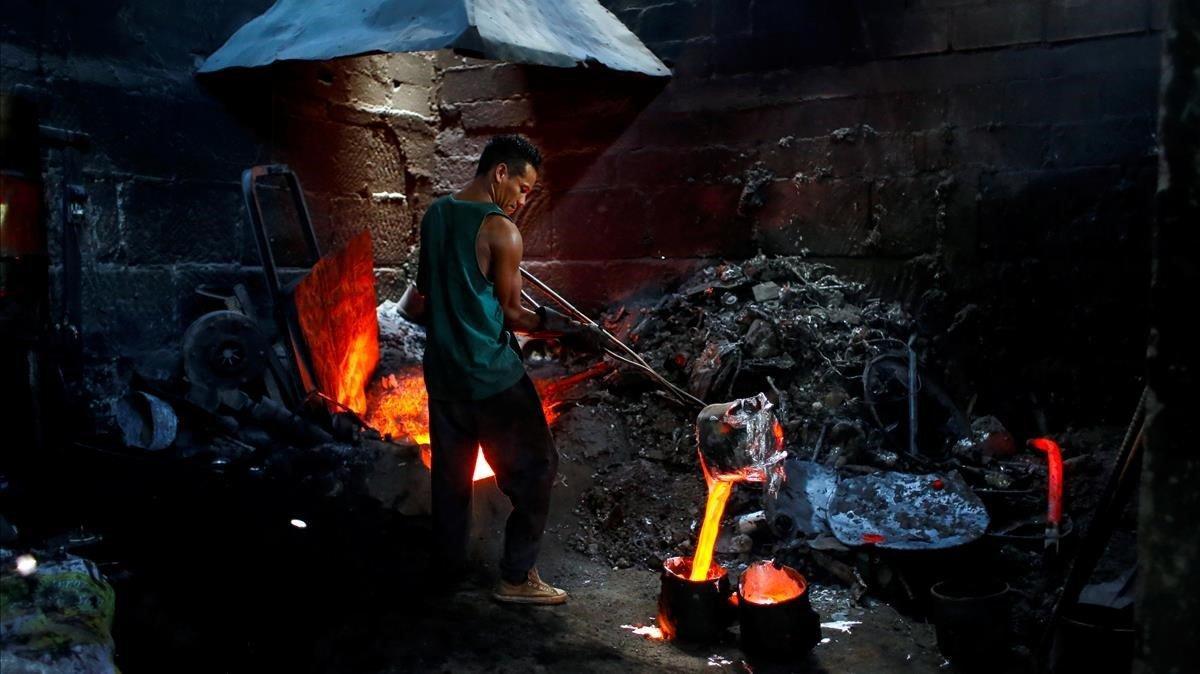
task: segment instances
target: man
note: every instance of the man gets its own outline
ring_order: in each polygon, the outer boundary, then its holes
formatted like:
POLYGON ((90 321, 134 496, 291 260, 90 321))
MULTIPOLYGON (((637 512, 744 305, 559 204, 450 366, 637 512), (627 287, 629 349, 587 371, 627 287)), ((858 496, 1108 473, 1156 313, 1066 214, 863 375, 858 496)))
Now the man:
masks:
POLYGON ((408 306, 410 312, 418 313, 428 328, 423 372, 429 400, 432 463, 431 470, 436 569, 443 571, 459 567, 465 558, 469 530, 473 471, 479 446, 495 473, 498 486, 514 506, 507 522, 499 581, 492 595, 497 601, 532 604, 563 604, 568 593, 540 580, 535 563, 548 512, 551 486, 556 476, 558 457, 537 393, 524 368, 510 331, 555 334, 587 332, 585 327, 552 310, 527 311, 521 304, 522 237, 512 218, 522 208, 538 180, 542 157, 536 147, 519 135, 494 136, 483 150, 474 179, 460 191, 434 201, 422 219, 417 289, 424 307, 408 306))

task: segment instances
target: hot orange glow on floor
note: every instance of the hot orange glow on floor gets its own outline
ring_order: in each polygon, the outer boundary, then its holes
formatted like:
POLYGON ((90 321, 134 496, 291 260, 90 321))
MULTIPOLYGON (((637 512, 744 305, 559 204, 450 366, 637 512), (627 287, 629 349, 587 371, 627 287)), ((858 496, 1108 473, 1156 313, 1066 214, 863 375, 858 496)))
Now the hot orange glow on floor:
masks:
MULTIPOLYGON (((494 471, 487 462, 483 452, 482 447, 479 447, 473 475, 473 481, 478 481, 495 475, 494 471)), ((427 469, 431 469, 432 458, 431 447, 427 444, 421 445, 421 459, 423 464, 427 469)))
MULTIPOLYGON (((431 459, 427 394, 425 389, 421 365, 411 365, 385 378, 383 387, 373 392, 365 418, 369 425, 385 435, 398 439, 408 437, 421 446, 421 460, 428 469, 431 465, 431 459)), ((543 411, 548 424, 553 424, 557 417, 553 396, 565 391, 583 375, 594 376, 595 372, 590 370, 570 378, 545 384, 535 382, 542 398, 543 411)), ((473 479, 477 481, 494 476, 494 471, 488 464, 480 447, 478 454, 473 479)))

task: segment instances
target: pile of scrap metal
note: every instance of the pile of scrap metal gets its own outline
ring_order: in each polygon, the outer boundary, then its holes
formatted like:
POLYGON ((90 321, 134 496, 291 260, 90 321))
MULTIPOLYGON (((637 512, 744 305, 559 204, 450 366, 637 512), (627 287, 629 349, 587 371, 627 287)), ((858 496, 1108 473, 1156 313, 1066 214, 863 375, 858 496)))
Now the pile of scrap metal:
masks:
POLYGON ((207 463, 221 472, 237 469, 256 476, 304 456, 313 471, 322 475, 321 490, 335 495, 348 487, 365 490, 366 472, 381 454, 404 460, 417 458, 420 448, 407 438, 385 439, 360 418, 365 411, 365 386, 380 358, 370 235, 364 232, 336 253, 321 256, 297 179, 284 165, 247 169, 243 181, 247 208, 258 245, 270 298, 267 306, 258 305, 243 284, 229 289, 197 288, 198 299, 210 309, 192 321, 180 344, 181 375, 166 381, 136 380, 133 391, 117 403, 115 418, 125 447, 146 452, 175 452, 181 457, 207 463), (260 182, 266 182, 277 198, 290 198, 312 266, 290 285, 282 282, 267 230, 260 182))
MULTIPOLYGON (((951 550, 984 540, 1036 551, 1038 557, 1071 533, 1071 523, 1062 513, 1062 469, 1042 446, 1024 446, 993 416, 971 417, 936 380, 933 364, 923 360, 916 325, 898 304, 870 297, 864 285, 839 277, 831 267, 799 257, 759 257, 737 264, 719 264, 701 270, 674 292, 645 308, 617 307, 604 321, 677 384, 705 401, 726 400, 766 391, 785 430, 788 478, 776 494, 745 489, 731 501, 726 515, 739 523, 725 528, 716 551, 739 558, 773 556, 799 568, 819 568, 865 592, 870 587, 912 595, 902 568, 878 562, 927 550, 951 550)), ((694 504, 703 501, 702 484, 694 474, 696 439, 690 431, 695 412, 649 388, 644 378, 620 370, 604 379, 605 389, 591 396, 595 405, 608 408, 627 426, 631 447, 615 449, 580 502, 581 528, 572 545, 582 552, 615 564, 640 563, 655 569, 666 556, 689 553, 694 540, 694 504)), ((1086 448, 1065 446, 1066 465, 1085 460, 1086 448)))

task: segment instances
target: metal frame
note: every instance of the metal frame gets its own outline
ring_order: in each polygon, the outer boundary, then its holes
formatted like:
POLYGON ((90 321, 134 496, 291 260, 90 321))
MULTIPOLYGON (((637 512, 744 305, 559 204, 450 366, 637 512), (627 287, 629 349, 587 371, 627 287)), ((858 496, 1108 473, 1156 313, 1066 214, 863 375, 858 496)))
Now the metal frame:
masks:
POLYGON ((290 290, 285 289, 279 279, 278 268, 265 224, 257 188, 259 179, 266 177, 283 177, 290 191, 303 237, 311 259, 310 267, 320 260, 321 252, 312 225, 311 216, 303 195, 303 191, 297 176, 287 165, 279 164, 253 166, 242 172, 242 192, 270 297, 279 337, 284 340, 284 348, 290 353, 292 364, 290 382, 281 382, 289 391, 289 403, 300 404, 316 389, 310 357, 296 318, 290 290))

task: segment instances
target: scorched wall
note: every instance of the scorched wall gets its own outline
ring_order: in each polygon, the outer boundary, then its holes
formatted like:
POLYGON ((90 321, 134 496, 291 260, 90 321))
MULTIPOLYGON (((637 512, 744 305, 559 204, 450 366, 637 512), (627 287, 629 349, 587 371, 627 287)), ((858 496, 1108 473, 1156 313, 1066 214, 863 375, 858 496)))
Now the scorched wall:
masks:
MULTIPOLYGON (((1162 11, 1161 0, 605 0, 605 4, 676 70, 669 82, 607 72, 500 65, 445 56, 394 56, 278 66, 260 73, 194 78, 195 67, 240 25, 269 6, 269 1, 48 3, 14 0, 5 11, 0 69, 4 90, 26 86, 42 100, 43 122, 91 135, 91 147, 82 156, 83 183, 89 198, 83 235, 84 333, 90 355, 110 374, 127 375, 133 364, 153 374, 174 367, 179 337, 196 312, 194 288, 201 283, 262 285, 238 190, 239 172, 251 164, 286 160, 305 182, 319 237, 328 248, 367 226, 375 233, 381 294, 393 298, 407 276, 416 225, 426 203, 469 178, 481 144, 494 132, 523 131, 541 143, 548 156, 545 187, 522 217, 530 266, 590 309, 664 289, 706 259, 801 253, 826 260, 909 302, 922 319, 939 361, 953 363, 966 397, 988 380, 984 400, 1034 393, 1036 406, 1088 412, 1129 407, 1112 403, 1142 371, 1162 11)), ((62 157, 47 153, 47 184, 57 186, 62 157)))
POLYGON ((675 69, 675 77, 664 83, 600 72, 560 73, 511 65, 459 62, 441 72, 437 192, 448 190, 469 175, 469 161, 492 132, 524 131, 540 142, 549 156, 545 188, 522 218, 528 255, 547 280, 594 308, 640 293, 661 291, 704 259, 801 253, 830 262, 866 280, 881 293, 903 297, 917 312, 965 399, 978 392, 988 404, 1017 395, 1023 408, 1087 416, 1113 405, 1125 414, 1129 387, 1142 372, 1155 166, 1155 131, 1163 4, 1157 0, 862 0, 605 0, 605 4, 675 69))

